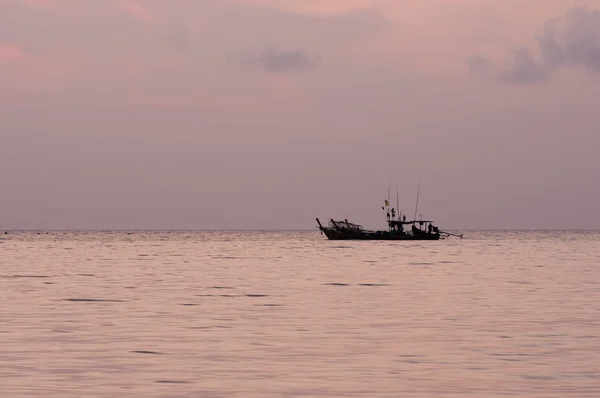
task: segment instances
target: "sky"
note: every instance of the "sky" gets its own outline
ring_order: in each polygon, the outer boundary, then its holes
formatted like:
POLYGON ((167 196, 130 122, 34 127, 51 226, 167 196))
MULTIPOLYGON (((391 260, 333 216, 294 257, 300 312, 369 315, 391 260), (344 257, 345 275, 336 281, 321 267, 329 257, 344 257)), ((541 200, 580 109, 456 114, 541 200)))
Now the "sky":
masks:
POLYGON ((381 207, 391 186, 391 203, 396 205, 396 186, 401 210, 413 217, 419 178, 421 183, 418 213, 444 229, 493 229, 600 228, 600 111, 600 1, 523 0, 169 0, 1 0, 0 5, 0 229, 311 229, 316 219, 345 218, 371 228, 385 227, 381 207))

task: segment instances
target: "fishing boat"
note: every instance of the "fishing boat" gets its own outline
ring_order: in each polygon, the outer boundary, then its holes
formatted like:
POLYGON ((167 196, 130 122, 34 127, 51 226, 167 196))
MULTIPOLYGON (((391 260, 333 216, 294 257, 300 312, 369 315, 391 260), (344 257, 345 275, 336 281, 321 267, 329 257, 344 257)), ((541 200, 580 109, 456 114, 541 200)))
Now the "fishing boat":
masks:
POLYGON ((409 221, 401 220, 389 220, 388 224, 389 230, 369 230, 365 229, 360 225, 350 222, 346 219, 341 221, 330 220, 328 226, 323 226, 317 217, 318 228, 330 240, 438 240, 443 239, 449 236, 457 236, 462 238, 462 235, 457 235, 439 230, 439 228, 433 225, 432 221, 418 220, 409 221), (410 229, 405 231, 404 226, 410 225, 410 229))
POLYGON ((384 201, 385 205, 382 209, 387 222, 388 230, 370 230, 364 229, 361 225, 349 222, 346 218, 342 221, 336 221, 331 218, 327 226, 323 226, 318 217, 316 220, 321 233, 326 235, 329 240, 438 240, 453 236, 462 238, 464 236, 442 231, 429 220, 416 219, 420 187, 419 183, 419 190, 417 193, 417 202, 415 208, 415 215, 413 220, 406 220, 406 216, 399 212, 396 217, 396 209, 389 207, 389 189, 388 192, 388 200, 384 201))

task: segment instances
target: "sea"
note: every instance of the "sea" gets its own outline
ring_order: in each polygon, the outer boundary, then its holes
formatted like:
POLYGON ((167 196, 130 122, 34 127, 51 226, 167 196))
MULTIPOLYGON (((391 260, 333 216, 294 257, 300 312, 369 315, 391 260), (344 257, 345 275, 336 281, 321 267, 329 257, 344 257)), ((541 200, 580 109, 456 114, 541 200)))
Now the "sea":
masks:
POLYGON ((329 241, 317 231, 272 231, 88 231, 11 232, 0 236, 0 396, 8 398, 35 397, 204 397, 208 398, 333 397, 540 397, 600 397, 600 231, 462 231, 464 238, 419 242, 329 241))

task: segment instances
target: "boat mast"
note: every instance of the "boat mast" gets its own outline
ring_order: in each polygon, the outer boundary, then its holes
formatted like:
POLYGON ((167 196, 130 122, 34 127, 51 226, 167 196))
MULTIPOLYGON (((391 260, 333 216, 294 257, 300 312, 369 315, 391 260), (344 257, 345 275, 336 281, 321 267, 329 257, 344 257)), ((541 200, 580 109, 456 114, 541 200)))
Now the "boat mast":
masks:
MULTIPOLYGON (((390 179, 390 182, 388 186, 388 200, 386 202, 386 206, 389 206, 390 199, 391 184, 393 180, 393 177, 391 181, 390 179)), ((385 209, 387 210, 387 217, 388 221, 390 220, 390 216, 389 209, 385 209)))
POLYGON ((414 217, 413 220, 416 220, 416 218, 418 206, 420 191, 421 180, 422 176, 422 171, 420 174, 418 188, 416 201, 414 217))
POLYGON ((400 220, 400 213, 399 204, 398 187, 398 183, 396 188, 397 198, 397 206, 396 210, 398 217, 397 219, 400 220))

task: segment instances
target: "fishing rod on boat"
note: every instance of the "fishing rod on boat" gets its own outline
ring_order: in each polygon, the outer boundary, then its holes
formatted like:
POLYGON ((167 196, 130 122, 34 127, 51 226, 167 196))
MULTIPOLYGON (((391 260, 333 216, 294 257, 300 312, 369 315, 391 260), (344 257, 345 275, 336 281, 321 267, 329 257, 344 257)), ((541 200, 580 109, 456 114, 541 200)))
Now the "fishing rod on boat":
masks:
POLYGON ((418 206, 420 191, 420 187, 421 183, 422 173, 420 173, 418 188, 416 201, 414 217, 413 220, 416 220, 416 218, 418 206))

